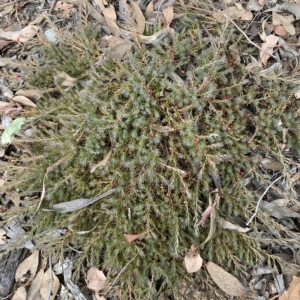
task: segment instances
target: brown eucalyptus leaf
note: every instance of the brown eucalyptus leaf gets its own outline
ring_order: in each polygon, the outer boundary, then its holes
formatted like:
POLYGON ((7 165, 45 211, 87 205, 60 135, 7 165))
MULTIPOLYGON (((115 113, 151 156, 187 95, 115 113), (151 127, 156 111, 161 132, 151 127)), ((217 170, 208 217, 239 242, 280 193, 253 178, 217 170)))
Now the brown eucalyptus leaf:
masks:
POLYGON ((145 29, 145 18, 141 10, 137 4, 135 3, 137 2, 131 2, 131 6, 133 11, 133 17, 135 20, 135 32, 140 33, 138 34, 143 34, 143 33, 145 29))
POLYGON ((159 132, 164 133, 173 132, 175 129, 168 126, 163 126, 156 124, 151 124, 150 126, 152 130, 155 130, 159 132))
POLYGON ((233 224, 229 222, 223 218, 219 218, 219 224, 221 228, 226 229, 233 230, 238 232, 242 232, 244 233, 249 231, 253 229, 251 228, 244 228, 237 225, 233 224))
POLYGON ((174 15, 174 11, 173 6, 169 6, 169 7, 163 9, 162 14, 163 12, 164 22, 164 28, 170 27, 169 26, 173 19, 174 15))
POLYGON ((6 239, 5 234, 6 236, 6 231, 0 228, 0 245, 6 244, 6 239))
POLYGON ((199 252, 199 248, 194 245, 192 245, 190 249, 185 256, 184 263, 185 261, 185 267, 188 273, 192 273, 197 272, 201 268, 203 261, 203 260, 200 256, 199 252))
POLYGON ((12 296, 11 300, 26 300, 27 296, 27 294, 26 290, 24 286, 20 286, 14 293, 13 298, 12 296))
POLYGON ((265 42, 261 45, 260 58, 264 66, 268 65, 267 64, 267 61, 273 53, 273 50, 277 43, 279 39, 280 38, 276 36, 271 34, 266 37, 265 42))
POLYGON ((15 96, 11 99, 14 101, 24 105, 25 106, 27 106, 35 108, 37 107, 37 105, 29 99, 27 97, 23 96, 15 96))
POLYGON ((291 179, 292 184, 293 183, 299 180, 300 178, 300 171, 299 171, 294 175, 293 176, 291 179))
POLYGON ((103 272, 94 267, 92 267, 88 270, 87 275, 87 288, 96 292, 98 292, 104 288, 106 281, 106 277, 103 272))
POLYGON ((115 192, 117 190, 114 188, 104 192, 104 193, 92 198, 81 198, 65 202, 59 203, 53 205, 48 209, 43 209, 46 211, 57 211, 62 213, 66 213, 79 210, 80 209, 98 201, 99 200, 115 192))
POLYGON ((134 42, 137 38, 139 42, 145 44, 155 44, 167 36, 170 28, 165 28, 150 36, 147 36, 139 34, 134 33, 129 31, 123 30, 121 30, 121 36, 127 39, 134 40, 134 42))
POLYGON ((148 231, 138 234, 124 234, 124 236, 127 241, 128 242, 130 243, 136 240, 137 239, 138 239, 148 233, 150 231, 148 231))
POLYGON ((40 289, 40 293, 43 299, 46 300, 54 300, 54 298, 55 298, 60 286, 60 283, 58 278, 52 270, 53 269, 48 268, 43 277, 42 283, 40 289), (50 293, 50 297, 48 297, 49 295, 49 290, 51 289, 50 293))
POLYGON ((216 228, 216 226, 217 212, 215 208, 211 211, 210 216, 210 227, 209 232, 207 237, 203 243, 200 245, 202 246, 208 242, 213 236, 215 232, 216 228))
POLYGON ((113 35, 118 37, 120 34, 120 30, 117 24, 116 25, 116 20, 117 18, 116 13, 113 7, 111 6, 104 9, 103 14, 107 23, 107 25, 110 31, 113 35))
POLYGON ((293 279, 291 283, 290 284, 289 288, 280 296, 278 300, 300 300, 300 278, 295 276, 293 276, 293 279))
POLYGON ((280 171, 283 167, 281 163, 277 160, 276 159, 269 157, 268 157, 261 159, 259 162, 264 169, 268 169, 274 171, 280 171))
POLYGON ((31 89, 25 90, 22 89, 18 90, 15 94, 15 96, 23 96, 36 101, 40 99, 42 95, 42 92, 40 90, 36 89, 31 89))
POLYGON ((22 283, 30 281, 35 277, 38 266, 39 260, 39 251, 37 250, 35 250, 32 254, 23 261, 18 267, 15 274, 15 278, 16 282, 22 282, 22 283), (30 274, 30 276, 29 277, 26 275, 30 274))
POLYGON ((64 87, 69 87, 75 84, 78 80, 77 78, 74 78, 70 76, 66 73, 62 71, 58 72, 57 72, 55 76, 53 76, 54 78, 54 80, 61 79, 63 79, 63 82, 60 84, 64 87))
POLYGON ((39 26, 29 25, 18 31, 11 31, 5 32, 4 30, 0 30, 0 37, 10 40, 16 41, 19 42, 25 42, 29 40, 35 36, 40 29, 40 27, 39 26))
POLYGON ((27 300, 35 300, 41 298, 40 293, 39 291, 42 284, 43 279, 44 275, 44 269, 43 271, 42 267, 35 277, 32 282, 28 291, 27 298, 27 300))
POLYGON ((154 9, 153 1, 150 1, 146 8, 145 12, 147 13, 151 13, 155 10, 154 9))
POLYGON ((239 48, 236 44, 232 44, 234 45, 229 46, 229 49, 231 53, 231 55, 234 61, 238 62, 239 60, 240 62, 239 48))
POLYGON ((245 294, 245 291, 243 286, 241 282, 235 277, 229 273, 219 266, 212 262, 208 262, 206 265, 207 270, 210 275, 219 288, 223 290, 226 293, 231 296, 241 296, 245 294))

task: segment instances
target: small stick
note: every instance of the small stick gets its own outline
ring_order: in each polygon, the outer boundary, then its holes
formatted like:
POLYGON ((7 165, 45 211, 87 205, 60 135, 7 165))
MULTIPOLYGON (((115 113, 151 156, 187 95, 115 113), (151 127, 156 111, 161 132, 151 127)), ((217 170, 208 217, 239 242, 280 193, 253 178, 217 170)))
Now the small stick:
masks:
POLYGON ((56 4, 57 0, 53 0, 51 7, 49 11, 49 14, 51 14, 56 4))
POLYGON ((273 184, 275 184, 280 178, 281 180, 281 176, 279 177, 270 184, 265 191, 261 196, 257 203, 257 205, 254 213, 250 219, 246 224, 247 227, 250 223, 251 223, 253 219, 257 214, 259 206, 260 203, 265 194, 266 194, 273 184))
POLYGON ((256 44, 250 40, 250 39, 238 25, 225 14, 221 11, 218 11, 227 18, 227 20, 228 20, 243 34, 248 41, 250 43, 261 51, 269 55, 273 58, 277 60, 275 61, 279 61, 279 59, 274 55, 264 50, 256 44))
POLYGON ((111 290, 113 286, 121 274, 131 262, 135 259, 137 255, 135 255, 124 267, 119 273, 112 284, 111 285, 108 290, 107 293, 111 290))

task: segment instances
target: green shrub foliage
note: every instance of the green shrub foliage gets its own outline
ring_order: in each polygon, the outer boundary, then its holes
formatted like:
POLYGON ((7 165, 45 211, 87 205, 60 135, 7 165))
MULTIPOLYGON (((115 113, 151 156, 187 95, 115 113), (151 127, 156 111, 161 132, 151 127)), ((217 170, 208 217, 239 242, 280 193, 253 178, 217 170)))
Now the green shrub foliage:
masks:
MULTIPOLYGON (((282 140, 282 127, 291 129, 288 134, 288 147, 294 151, 300 148, 296 137, 299 130, 296 113, 295 86, 291 80, 271 79, 246 71, 242 63, 232 63, 228 46, 235 43, 233 36, 224 32, 221 39, 217 28, 210 29, 212 37, 199 27, 200 17, 185 17, 175 23, 181 30, 154 46, 136 45, 123 61, 105 60, 98 66, 94 65, 103 52, 98 45, 102 32, 87 27, 74 38, 46 48, 44 52, 45 64, 36 69, 30 79, 31 85, 48 91, 40 101, 38 114, 28 119, 28 127, 34 128, 35 136, 29 141, 36 158, 30 162, 24 162, 31 172, 24 172, 21 178, 23 188, 28 195, 40 192, 44 183, 46 194, 41 208, 47 208, 53 204, 80 198, 91 198, 112 188, 117 188, 115 193, 81 210, 67 214, 40 210, 33 221, 35 233, 41 236, 50 230, 64 227, 73 228, 62 240, 61 254, 66 250, 70 253, 69 246, 82 252, 74 257, 78 277, 85 267, 97 266, 114 279, 119 273, 121 299, 154 299, 162 289, 173 295, 186 274, 182 259, 192 244, 199 245, 206 239, 209 229, 209 220, 204 228, 195 226, 208 204, 209 195, 216 187, 213 177, 218 174, 221 180, 219 216, 238 216, 247 221, 252 214, 255 203, 243 184, 241 173, 254 167, 252 157, 259 152, 276 153, 282 140), (52 79, 58 70, 80 79, 75 86, 65 89, 52 79), (124 234, 149 232, 131 244, 125 240, 124 234), (91 173, 91 167, 108 157, 106 163, 91 173)), ((217 228, 215 235, 201 250, 201 256, 233 271, 241 261, 244 265, 255 263, 260 257, 256 242, 246 235, 217 228)), ((49 237, 40 240, 49 243, 49 237)))

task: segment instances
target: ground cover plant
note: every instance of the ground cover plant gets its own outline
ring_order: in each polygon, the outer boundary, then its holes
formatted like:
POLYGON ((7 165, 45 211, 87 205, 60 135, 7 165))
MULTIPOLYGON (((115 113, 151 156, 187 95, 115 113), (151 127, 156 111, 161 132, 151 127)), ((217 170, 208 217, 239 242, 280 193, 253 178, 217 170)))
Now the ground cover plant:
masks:
MULTIPOLYGON (((298 86, 292 77, 281 77, 278 70, 270 77, 246 70, 243 60, 235 61, 228 46, 237 44, 238 31, 229 23, 210 26, 208 16, 189 10, 186 15, 174 21, 173 28, 165 38, 153 45, 136 43, 122 59, 112 59, 107 52, 100 62, 104 32, 99 27, 83 26, 75 36, 62 38, 58 43, 46 45, 43 50, 44 64, 30 70, 28 85, 44 91, 37 114, 26 116, 26 124, 22 127, 23 140, 35 156, 20 159, 21 171, 15 171, 15 181, 10 184, 21 190, 24 196, 40 195, 43 201, 33 200, 19 210, 25 216, 30 216, 30 235, 35 236, 38 246, 42 246, 59 258, 65 255, 74 255, 75 277, 80 278, 83 266, 100 266, 112 280, 118 277, 120 299, 154 299, 163 291, 176 298, 182 279, 191 280, 183 266, 184 256, 192 244, 199 246, 203 258, 217 263, 243 280, 247 267, 272 256, 264 252, 255 236, 219 228, 213 231, 202 215, 217 194, 220 199, 216 204, 218 216, 227 219, 238 218, 246 223, 254 213, 257 201, 250 185, 245 184, 246 177, 265 179, 257 169, 257 163, 267 155, 280 162, 282 166, 288 164, 281 146, 283 128, 289 128, 286 144, 290 155, 299 155, 299 125, 297 112, 299 105, 294 95, 298 86), (70 209, 67 214, 61 213, 57 204, 75 199, 93 198, 107 192, 107 196, 78 210, 70 209), (48 232, 54 232, 59 228, 68 228, 68 232, 59 238, 49 238, 48 232), (66 76, 58 74, 67 74, 74 79, 74 84, 65 84, 66 76), (134 234, 142 234, 139 238, 129 243, 134 234), (31 137, 23 137, 30 129, 31 137), (204 19, 208 26, 200 26, 204 19)), ((283 230, 282 226, 259 212, 256 219, 277 230, 283 230)), ((163 28, 148 28, 150 35, 163 28)), ((251 227, 256 233, 259 227, 255 222, 251 227)), ((283 166, 280 170, 284 176, 286 170, 283 166)), ((243 52, 246 60, 248 49, 243 52)), ((274 173, 273 180, 280 176, 274 173)), ((200 272, 197 276, 205 276, 200 272)))

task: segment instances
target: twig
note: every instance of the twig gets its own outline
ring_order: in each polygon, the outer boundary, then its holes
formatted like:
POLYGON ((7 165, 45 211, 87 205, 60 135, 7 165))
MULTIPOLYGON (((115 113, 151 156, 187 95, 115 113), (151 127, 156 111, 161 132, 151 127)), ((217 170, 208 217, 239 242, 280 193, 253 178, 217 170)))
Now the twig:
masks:
POLYGON ((51 14, 56 4, 57 0, 53 0, 52 3, 51 7, 49 11, 49 14, 51 14))
POLYGON ((131 262, 135 259, 137 255, 135 255, 124 267, 119 273, 109 288, 107 292, 108 293, 112 288, 115 283, 121 274, 131 262))
POLYGON ((257 214, 260 203, 262 199, 271 187, 274 184, 280 179, 281 179, 282 176, 279 177, 270 184, 265 191, 261 196, 257 203, 257 205, 254 213, 250 219, 246 224, 247 227, 250 223, 251 223, 253 219, 257 214))
POLYGON ((257 48, 261 51, 269 55, 273 58, 277 60, 275 61, 279 61, 279 59, 274 55, 264 50, 256 44, 250 40, 250 39, 242 29, 228 16, 221 11, 219 11, 222 15, 226 17, 227 19, 228 20, 243 34, 250 44, 251 44, 257 48))
POLYGON ((51 256, 49 256, 49 263, 50 279, 50 284, 47 297, 47 300, 50 300, 51 299, 51 295, 53 283, 52 264, 51 256))

